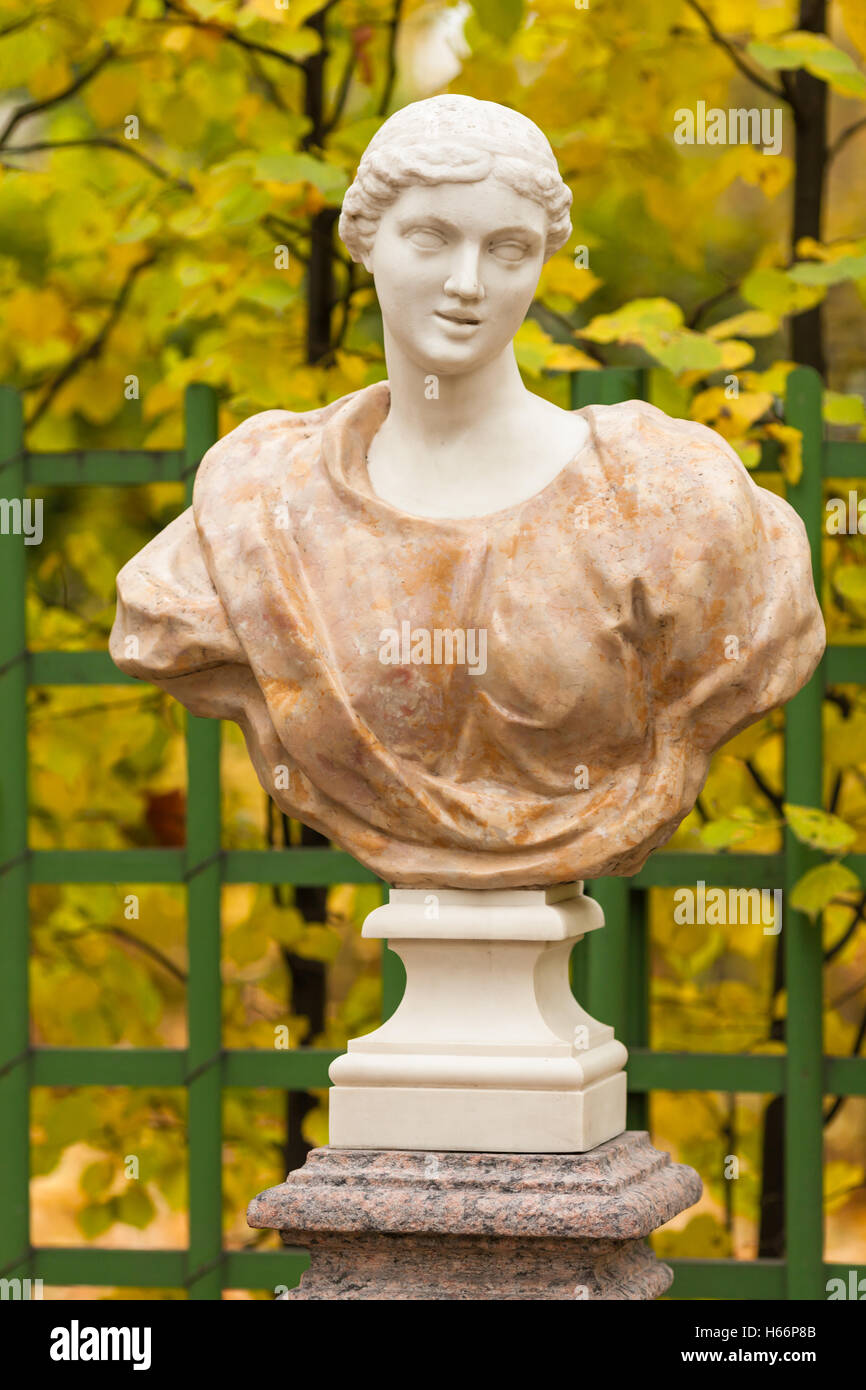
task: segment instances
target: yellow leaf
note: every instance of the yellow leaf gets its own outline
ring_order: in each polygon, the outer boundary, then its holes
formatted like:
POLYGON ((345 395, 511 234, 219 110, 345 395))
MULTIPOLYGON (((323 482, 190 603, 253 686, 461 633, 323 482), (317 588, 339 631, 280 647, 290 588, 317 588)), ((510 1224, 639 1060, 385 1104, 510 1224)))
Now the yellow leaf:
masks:
POLYGON ((748 337, 758 337, 767 336, 775 332, 779 325, 777 317, 765 311, 754 309, 741 312, 715 324, 706 330, 708 336, 718 339, 741 335, 748 337))
POLYGON ((861 0, 839 0, 839 7, 847 35, 862 57, 866 60, 866 11, 861 0))
POLYGON ((773 397, 767 392, 741 392, 738 396, 728 399, 723 387, 714 387, 698 394, 692 402, 692 418, 706 424, 710 424, 727 439, 740 439, 756 421, 772 407, 773 397))
POLYGON ((124 372, 116 366, 112 368, 101 362, 91 362, 84 365, 61 389, 56 396, 54 406, 59 414, 69 414, 76 412, 95 425, 106 425, 124 407, 124 372))
POLYGON ((126 115, 134 113, 135 109, 132 99, 133 88, 131 87, 129 70, 126 66, 119 68, 109 66, 99 72, 84 89, 84 95, 88 108, 100 126, 107 127, 120 123, 126 115))
POLYGON ((162 380, 149 388, 144 397, 142 408, 143 418, 151 420, 168 411, 180 409, 183 398, 183 393, 180 387, 170 384, 167 380, 162 380))
POLYGON ((719 344, 721 355, 720 369, 727 371, 736 371, 754 360, 755 352, 751 345, 739 339, 729 339, 719 344))
POLYGON ((88 0, 88 17, 93 25, 98 25, 124 14, 129 8, 126 0, 88 0))
POLYGON ((788 484, 796 485, 802 475, 802 432, 791 426, 779 423, 772 423, 765 427, 766 434, 781 443, 780 468, 788 484))
POLYGON ((58 292, 50 288, 39 290, 23 287, 11 295, 5 306, 5 321, 8 328, 15 337, 32 342, 40 342, 46 338, 57 337, 67 333, 71 327, 66 304, 58 292))
POLYGON ((773 198, 790 184, 794 171, 794 160, 782 155, 766 156, 757 146, 741 146, 737 152, 737 164, 739 176, 748 185, 759 188, 767 198, 773 198))
POLYGON ((561 371, 600 370, 600 364, 594 359, 579 349, 567 344, 555 346, 544 364, 548 370, 561 371))
POLYGON ((742 384, 752 391, 768 391, 775 395, 781 396, 785 394, 788 375, 795 369, 797 364, 782 360, 776 362, 764 372, 753 372, 745 373, 742 380, 742 384))
POLYGON ((797 257, 803 259, 816 259, 829 262, 833 257, 830 249, 812 237, 800 237, 795 246, 797 257))
POLYGON ((731 440, 732 445, 746 468, 752 470, 758 467, 761 459, 761 448, 759 442, 752 440, 731 440))
POLYGON ((866 1175, 862 1166, 843 1159, 832 1159, 825 1165, 824 1176, 825 1211, 834 1212, 846 1205, 854 1190, 861 1189, 866 1175))
POLYGON ((782 270, 770 267, 762 267, 751 272, 742 283, 741 292, 744 298, 755 307, 779 316, 800 312, 817 304, 824 298, 825 290, 821 287, 808 286, 795 282, 782 270))
POLYGON ((177 27, 168 30, 161 38, 161 46, 165 49, 172 52, 184 52, 194 39, 194 30, 177 27))
POLYGON ((28 78, 28 85, 31 95, 39 102, 55 96, 69 86, 71 78, 71 72, 68 64, 62 55, 58 55, 50 61, 32 71, 28 78))
POLYGON ((563 295, 577 303, 581 303, 590 297, 603 282, 588 268, 576 267, 566 255, 558 255, 550 259, 543 269, 539 284, 538 294, 541 298, 548 293, 563 295))
POLYGON ((521 368, 537 375, 546 365, 548 357, 554 346, 552 339, 534 319, 526 319, 514 337, 515 356, 521 368))

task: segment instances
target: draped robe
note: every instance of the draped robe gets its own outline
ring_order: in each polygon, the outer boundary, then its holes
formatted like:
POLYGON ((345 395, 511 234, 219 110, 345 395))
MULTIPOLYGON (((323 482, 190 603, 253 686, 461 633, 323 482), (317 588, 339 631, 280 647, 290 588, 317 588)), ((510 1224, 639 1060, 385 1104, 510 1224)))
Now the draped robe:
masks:
POLYGON ((238 722, 261 784, 284 812, 319 830, 394 885, 487 888, 545 885, 636 871, 694 806, 716 747, 796 693, 814 671, 826 643, 804 526, 788 503, 756 485, 726 441, 703 425, 676 420, 640 400, 581 410, 590 430, 586 444, 536 496, 484 516, 445 520, 409 515, 374 495, 366 467, 367 448, 390 408, 386 381, 303 415, 274 409, 250 418, 209 450, 196 475, 193 504, 121 570, 110 652, 119 668, 170 692, 194 713, 238 722), (386 632, 434 633, 484 634, 486 662, 386 660, 386 632))

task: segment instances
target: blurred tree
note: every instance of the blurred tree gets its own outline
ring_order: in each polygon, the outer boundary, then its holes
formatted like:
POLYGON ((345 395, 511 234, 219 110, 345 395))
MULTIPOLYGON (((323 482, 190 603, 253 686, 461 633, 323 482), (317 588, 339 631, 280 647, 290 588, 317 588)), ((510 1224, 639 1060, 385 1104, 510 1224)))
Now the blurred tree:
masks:
MULTIPOLYGON (((179 445, 184 386, 203 379, 220 391, 222 431, 261 408, 308 409, 385 375, 380 320, 370 277, 351 263, 334 235, 340 201, 364 147, 390 109, 444 86, 521 108, 545 129, 575 194, 573 240, 545 266, 536 302, 516 341, 520 365, 533 388, 566 405, 569 371, 611 363, 649 367, 654 402, 719 429, 752 469, 770 440, 790 481, 801 469, 798 434, 781 419, 781 394, 793 360, 828 368, 827 425, 866 437, 866 409, 855 389, 866 358, 845 325, 862 337, 866 252, 863 212, 866 29, 861 0, 663 0, 650 7, 635 0, 477 0, 455 6, 423 0, 89 0, 0 0, 0 376, 24 392, 31 448, 179 445), (753 108, 784 115, 782 153, 767 154, 756 143, 677 143, 679 113, 753 108)), ((157 692, 33 691, 33 844, 177 844, 184 792, 180 711, 157 692)), ((37 1036, 61 1044, 175 1041, 181 1027, 185 963, 181 917, 163 889, 142 889, 142 920, 126 920, 115 898, 70 888, 37 889, 34 1001, 37 1036)), ((273 895, 237 888, 226 903, 226 1043, 272 1047, 274 1023, 289 1018, 292 1040, 339 1045, 377 1020, 376 964, 353 933, 371 903, 367 889, 273 895)), ((31 560, 30 645, 47 648, 105 645, 118 566, 181 507, 179 488, 136 489, 119 524, 115 502, 97 490, 52 499, 45 544, 31 560)), ((818 837, 829 857, 823 876, 800 885, 804 902, 827 933, 829 1051, 855 1051, 863 1045, 863 886, 840 862, 849 843, 866 850, 866 705, 860 691, 836 689, 828 702, 828 808, 844 825, 796 819, 795 832, 818 837)), ((785 985, 767 941, 656 927, 656 1046, 780 1047, 785 985)), ((121 1206, 118 1174, 123 1136, 158 1106, 151 1195, 182 1202, 182 1098, 129 1097, 120 1125, 112 1097, 94 1088, 61 1128, 38 1110, 40 1172, 54 1166, 78 1119, 103 1142, 105 1166, 82 1177, 82 1227, 90 1237, 127 1216, 144 1221, 145 1203, 121 1206)), ((778 847, 783 819, 780 723, 774 716, 720 752, 698 808, 676 834, 679 847, 757 850, 778 847)), ((271 1101, 233 1097, 227 1107, 227 1207, 236 1214, 270 1162, 281 1129, 271 1101)), ((825 605, 833 637, 860 642, 866 617, 866 540, 858 534, 827 538, 825 605)), ((231 762, 228 835, 241 843, 280 843, 309 833, 272 817, 265 830, 256 780, 231 762)), ((760 1167, 760 1114, 710 1098, 698 1147, 741 1140, 760 1167)), ((289 1113, 289 1160, 323 1134, 324 1106, 295 1097, 289 1113)), ((780 1180, 765 1164, 763 1250, 776 1249, 780 1180)), ((742 1213, 757 1227, 760 1184, 741 1197, 742 1213)), ((730 1187, 717 1187, 722 1224, 734 1225, 730 1187)), ((688 1149, 687 1113, 680 1107, 673 1139, 688 1149)), ((833 1105, 834 1134, 847 1112, 833 1105)))

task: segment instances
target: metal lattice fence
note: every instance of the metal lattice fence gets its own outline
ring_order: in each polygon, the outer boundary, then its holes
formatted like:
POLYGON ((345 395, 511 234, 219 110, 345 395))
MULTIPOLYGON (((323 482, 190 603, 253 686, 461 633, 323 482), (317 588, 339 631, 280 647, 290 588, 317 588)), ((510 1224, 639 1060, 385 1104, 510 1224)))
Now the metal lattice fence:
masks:
MULTIPOLYGON (((219 722, 187 717, 188 792, 185 848, 29 850, 27 831, 27 686, 123 684, 128 682, 103 651, 27 651, 25 550, 21 537, 0 537, 0 725, 4 743, 0 767, 0 1135, 0 1276, 42 1279, 45 1284, 185 1288, 191 1299, 218 1299, 225 1288, 263 1289, 296 1282, 308 1260, 302 1252, 223 1250, 221 1187, 221 1102, 225 1087, 264 1087, 290 1091, 326 1087, 333 1051, 302 1047, 290 1052, 223 1048, 221 1033, 220 899, 222 884, 291 884, 307 886, 378 881, 349 855, 330 849, 225 850, 221 847, 219 722), (188 896, 188 1047, 88 1048, 31 1046, 28 1009, 29 885, 123 882, 185 884, 188 896), (189 1241, 186 1251, 32 1247, 30 1243, 29 1107, 32 1086, 186 1087, 188 1098, 189 1241)), ((629 1127, 646 1129, 650 1091, 713 1091, 784 1096, 785 1259, 673 1259, 677 1298, 823 1299, 827 1278, 849 1272, 823 1260, 822 1144, 824 1096, 866 1096, 866 1058, 822 1055, 822 935, 805 917, 787 907, 788 893, 816 856, 786 831, 781 854, 655 852, 639 875, 586 885, 604 908, 608 925, 575 948, 575 991, 588 1011, 612 1026, 629 1048, 629 1127), (784 1055, 666 1052, 649 1049, 648 889, 693 884, 698 879, 711 886, 786 890, 783 941, 789 1021, 784 1055)), ((210 388, 197 384, 187 390, 184 450, 35 453, 24 449, 20 398, 11 388, 0 388, 0 498, 23 499, 30 486, 137 485, 161 481, 184 482, 189 500, 197 464, 217 436, 217 399, 210 388)), ((803 478, 786 493, 806 524, 819 594, 821 590, 822 479, 866 478, 866 444, 823 441, 821 382, 816 373, 798 368, 788 379, 785 420, 803 431, 803 478)), ((786 800, 820 806, 822 793, 822 703, 827 684, 866 681, 866 646, 830 646, 813 679, 785 709, 786 800)), ((573 405, 609 404, 646 394, 640 372, 612 369, 573 377, 573 405)), ((385 1016, 396 1008, 402 983, 401 964, 385 949, 382 960, 385 1016)), ((848 856, 850 867, 866 875, 866 854, 848 856)))

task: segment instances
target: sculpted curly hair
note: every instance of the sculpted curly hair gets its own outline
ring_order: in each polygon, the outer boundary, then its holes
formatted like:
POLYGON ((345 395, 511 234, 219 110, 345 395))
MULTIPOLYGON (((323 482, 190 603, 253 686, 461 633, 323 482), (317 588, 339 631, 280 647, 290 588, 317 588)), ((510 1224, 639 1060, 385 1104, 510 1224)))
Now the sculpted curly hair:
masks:
POLYGON ((382 214, 406 188, 422 184, 432 185, 448 182, 477 182, 491 174, 514 190, 540 204, 547 215, 546 260, 565 244, 571 232, 570 209, 573 195, 561 176, 549 142, 532 120, 509 108, 466 96, 444 95, 413 103, 392 115, 374 136, 363 155, 355 178, 343 200, 338 233, 355 261, 367 265, 382 214))

